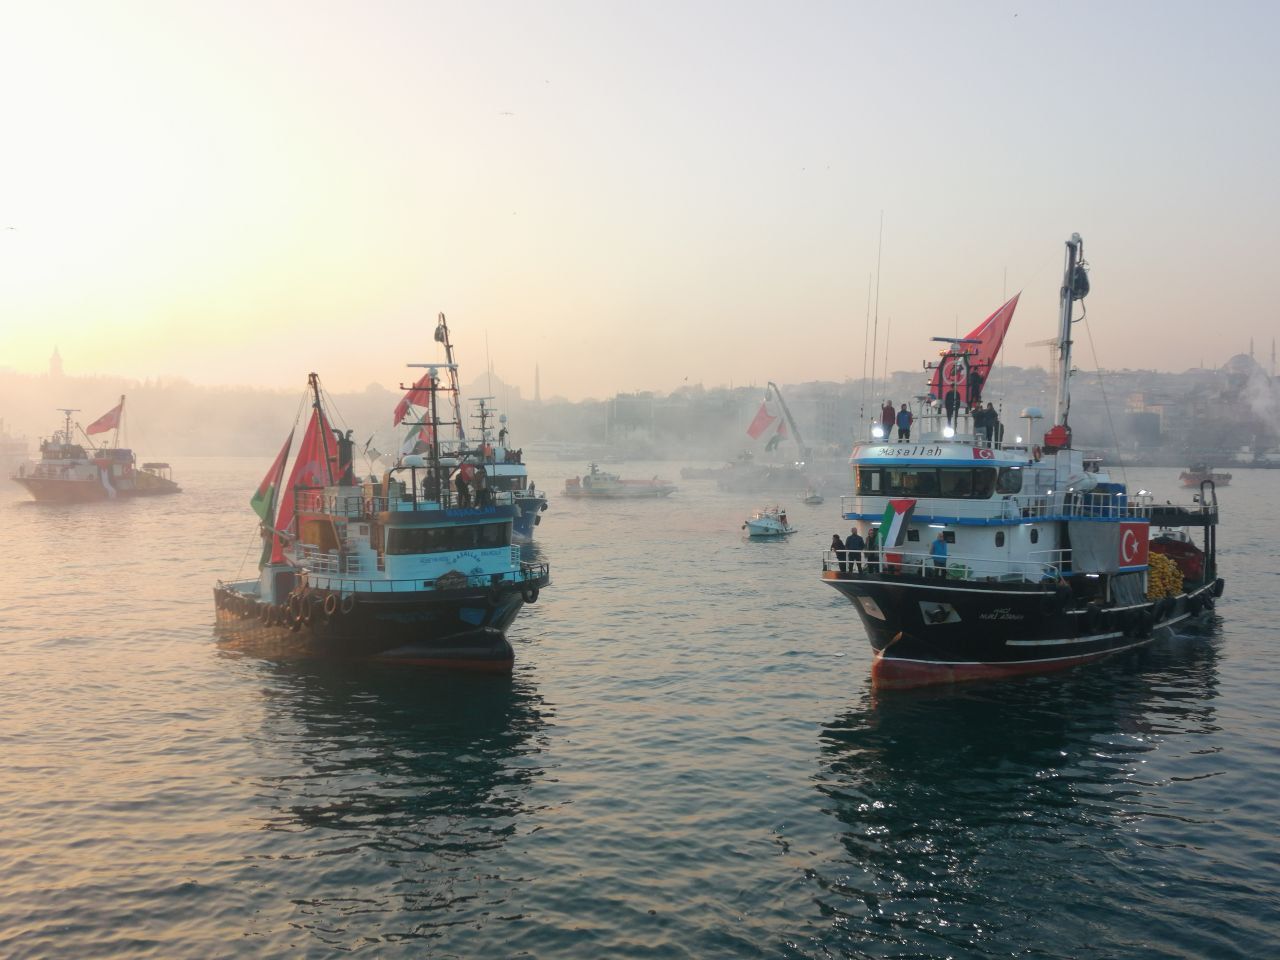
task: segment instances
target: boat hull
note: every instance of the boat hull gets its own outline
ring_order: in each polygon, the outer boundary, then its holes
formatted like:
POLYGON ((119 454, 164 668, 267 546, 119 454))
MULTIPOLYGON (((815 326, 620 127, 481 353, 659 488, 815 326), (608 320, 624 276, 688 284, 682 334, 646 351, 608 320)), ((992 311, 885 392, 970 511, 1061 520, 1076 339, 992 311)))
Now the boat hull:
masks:
POLYGON ((1221 593, 1221 581, 1212 582, 1175 597, 1123 607, 1072 606, 1068 590, 1052 585, 992 584, 876 574, 843 574, 827 571, 823 578, 854 604, 875 654, 871 677, 878 688, 905 688, 1055 672, 1148 644, 1156 630, 1196 615, 1212 606, 1216 595, 1221 593))
POLYGON ((390 662, 484 672, 510 672, 515 655, 504 633, 526 602, 536 603, 539 589, 548 583, 546 577, 490 589, 472 588, 454 591, 427 591, 411 593, 357 593, 344 596, 321 589, 292 594, 284 604, 262 603, 253 592, 222 584, 213 590, 218 625, 267 632, 259 637, 283 641, 296 652, 307 655, 390 662))
POLYGON ((513 518, 512 539, 516 542, 529 542, 534 539, 536 527, 541 523, 541 513, 547 509, 547 502, 542 496, 536 497, 517 497, 514 502, 517 509, 513 518))
POLYGON ((129 486, 114 486, 114 495, 98 480, 72 480, 42 477, 12 477, 11 479, 25 488, 35 500, 43 502, 76 503, 93 502, 111 499, 173 494, 181 492, 180 487, 170 483, 164 486, 149 486, 145 488, 129 486))

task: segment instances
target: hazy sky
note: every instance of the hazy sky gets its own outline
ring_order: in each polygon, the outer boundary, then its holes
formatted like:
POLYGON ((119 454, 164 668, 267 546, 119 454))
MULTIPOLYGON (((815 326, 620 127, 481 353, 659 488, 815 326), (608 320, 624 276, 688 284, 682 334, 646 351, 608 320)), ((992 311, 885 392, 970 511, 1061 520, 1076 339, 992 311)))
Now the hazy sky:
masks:
POLYGON ((724 3, 56 2, 0 1, 0 366, 42 371, 56 343, 70 372, 296 387, 316 368, 334 391, 399 380, 405 360, 430 359, 435 312, 448 313, 468 380, 483 369, 486 335, 496 372, 531 395, 536 361, 544 395, 601 396, 620 390, 861 376, 865 318, 881 210, 885 221, 879 310, 881 347, 891 317, 890 369, 919 367, 930 336, 977 324, 1013 291, 1025 290, 1006 348, 1009 363, 1043 364, 1042 349, 1023 346, 1053 334, 1063 239, 1079 230, 1094 268, 1090 319, 1102 366, 1175 368, 1222 362, 1257 338, 1260 357, 1278 331, 1273 262, 1280 245, 1280 69, 1275 51, 1280 5, 1177 3, 724 3))

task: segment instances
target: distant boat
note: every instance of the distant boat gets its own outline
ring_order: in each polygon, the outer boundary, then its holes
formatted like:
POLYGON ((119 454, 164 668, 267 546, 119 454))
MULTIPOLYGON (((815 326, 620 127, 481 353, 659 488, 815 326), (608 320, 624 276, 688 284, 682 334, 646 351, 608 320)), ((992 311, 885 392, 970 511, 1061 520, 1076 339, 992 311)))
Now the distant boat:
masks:
POLYGON ((1192 465, 1188 470, 1182 472, 1179 478, 1184 488, 1198 488, 1203 481, 1210 480, 1217 486, 1224 486, 1229 484, 1233 475, 1229 473, 1214 472, 1205 463, 1201 462, 1192 465))
POLYGON ((138 466, 132 449, 115 446, 124 413, 125 397, 121 396, 119 404, 82 430, 89 449, 74 440, 72 416, 74 409, 62 408, 65 418, 64 429, 41 443, 39 460, 22 464, 10 478, 25 488, 37 501, 60 502, 85 502, 180 493, 181 489, 172 479, 168 463, 150 462, 138 466), (115 431, 112 446, 93 447, 89 435, 115 431))
POLYGON ((566 479, 564 495, 577 498, 651 498, 668 496, 676 490, 676 486, 654 477, 650 480, 621 479, 618 475, 601 470, 595 462, 589 465, 588 473, 580 477, 566 479))
POLYGON ((811 488, 799 495, 799 499, 804 503, 810 505, 819 505, 824 503, 824 496, 811 488))
POLYGON ((757 512, 742 525, 750 537, 782 537, 795 532, 796 528, 790 524, 785 511, 775 507, 757 512))

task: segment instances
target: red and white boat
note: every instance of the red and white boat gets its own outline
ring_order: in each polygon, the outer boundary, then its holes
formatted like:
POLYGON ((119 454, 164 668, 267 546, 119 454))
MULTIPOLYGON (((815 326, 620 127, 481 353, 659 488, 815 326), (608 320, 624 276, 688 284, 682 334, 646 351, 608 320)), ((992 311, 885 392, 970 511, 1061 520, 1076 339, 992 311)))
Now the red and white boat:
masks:
POLYGON ((117 446, 124 413, 125 397, 121 396, 119 404, 82 430, 85 443, 76 442, 72 415, 79 410, 61 407, 65 420, 63 429, 41 443, 40 459, 21 464, 10 478, 25 488, 38 501, 63 502, 84 502, 179 493, 182 489, 172 480, 171 469, 167 463, 149 462, 139 465, 132 449, 117 446), (114 430, 112 446, 94 447, 90 436, 114 430))

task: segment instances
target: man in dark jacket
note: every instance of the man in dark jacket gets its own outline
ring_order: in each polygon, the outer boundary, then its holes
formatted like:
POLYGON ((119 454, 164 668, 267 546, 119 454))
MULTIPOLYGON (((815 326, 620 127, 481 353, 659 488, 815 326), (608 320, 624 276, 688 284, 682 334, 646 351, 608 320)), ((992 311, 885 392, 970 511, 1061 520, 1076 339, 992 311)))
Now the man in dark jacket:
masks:
POLYGON ((847 564, 844 571, 849 572, 856 568, 857 572, 863 572, 863 554, 866 544, 856 528, 853 528, 844 544, 846 552, 847 564))
POLYGON ((913 419, 913 415, 908 409, 907 403, 903 403, 900 410, 897 414, 896 419, 898 430, 898 440, 910 441, 910 432, 913 419))

